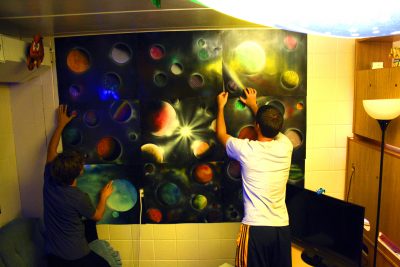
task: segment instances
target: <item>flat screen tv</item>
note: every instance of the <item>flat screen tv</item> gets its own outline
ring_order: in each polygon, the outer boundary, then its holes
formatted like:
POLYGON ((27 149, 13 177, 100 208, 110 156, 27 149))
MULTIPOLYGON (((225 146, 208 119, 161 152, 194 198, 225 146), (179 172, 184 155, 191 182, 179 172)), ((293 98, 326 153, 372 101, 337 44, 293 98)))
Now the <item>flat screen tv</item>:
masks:
POLYGON ((293 242, 303 248, 302 259, 307 263, 313 266, 324 267, 336 266, 334 267, 360 266, 361 262, 364 218, 365 208, 361 206, 350 203, 294 185, 288 184, 287 187, 286 202, 288 210, 292 237, 293 242))

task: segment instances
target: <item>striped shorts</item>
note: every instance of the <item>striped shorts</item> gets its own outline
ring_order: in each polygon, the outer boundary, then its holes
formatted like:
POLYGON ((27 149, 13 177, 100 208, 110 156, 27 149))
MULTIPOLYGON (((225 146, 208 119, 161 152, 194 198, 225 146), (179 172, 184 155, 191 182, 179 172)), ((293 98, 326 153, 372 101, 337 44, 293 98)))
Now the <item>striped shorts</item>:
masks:
POLYGON ((290 227, 288 226, 279 227, 265 226, 253 226, 241 224, 237 240, 236 256, 235 263, 236 267, 292 267, 291 252, 291 242, 290 227))

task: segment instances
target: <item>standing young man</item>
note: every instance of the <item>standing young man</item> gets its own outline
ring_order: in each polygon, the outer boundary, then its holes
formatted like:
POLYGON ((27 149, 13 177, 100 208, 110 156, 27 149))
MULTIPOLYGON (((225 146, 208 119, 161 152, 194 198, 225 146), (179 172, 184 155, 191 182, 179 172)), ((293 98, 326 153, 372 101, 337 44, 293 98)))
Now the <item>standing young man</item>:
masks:
POLYGON ((76 152, 65 152, 58 154, 57 149, 63 129, 75 116, 67 116, 67 107, 61 104, 58 109, 57 126, 52 136, 48 147, 46 164, 44 176, 43 198, 44 200, 44 220, 46 231, 46 248, 48 255, 48 263, 49 267, 104 267, 109 266, 108 262, 89 248, 88 243, 85 237, 85 229, 82 217, 96 221, 100 220, 103 216, 107 199, 112 193, 112 183, 110 182, 101 190, 98 204, 96 208, 92 204, 88 195, 80 190, 77 186, 77 178, 83 173, 84 159, 80 153, 76 152))
POLYGON ((224 114, 224 110, 228 97, 228 92, 219 93, 217 100, 218 104, 217 123, 217 137, 226 149, 228 156, 240 162, 242 179, 244 208, 244 215, 237 240, 236 261, 236 267, 291 267, 291 239, 288 214, 285 201, 286 187, 290 169, 293 146, 290 140, 280 132, 283 124, 283 114, 273 106, 265 105, 258 108, 256 100, 257 90, 250 88, 244 90, 246 98, 240 97, 241 101, 247 105, 256 117, 255 127, 257 134, 257 140, 253 141, 246 139, 235 138, 227 134, 224 114))

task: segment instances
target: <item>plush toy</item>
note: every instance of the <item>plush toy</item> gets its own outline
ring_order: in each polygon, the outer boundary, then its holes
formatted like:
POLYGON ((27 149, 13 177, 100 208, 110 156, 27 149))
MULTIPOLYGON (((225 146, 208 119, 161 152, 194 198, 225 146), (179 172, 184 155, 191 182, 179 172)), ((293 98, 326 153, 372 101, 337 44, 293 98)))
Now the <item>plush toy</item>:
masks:
POLYGON ((43 60, 44 56, 44 49, 43 44, 42 37, 40 34, 36 34, 38 35, 35 35, 31 44, 29 47, 29 49, 27 57, 27 66, 29 70, 33 70, 36 65, 37 69, 41 64, 43 60))

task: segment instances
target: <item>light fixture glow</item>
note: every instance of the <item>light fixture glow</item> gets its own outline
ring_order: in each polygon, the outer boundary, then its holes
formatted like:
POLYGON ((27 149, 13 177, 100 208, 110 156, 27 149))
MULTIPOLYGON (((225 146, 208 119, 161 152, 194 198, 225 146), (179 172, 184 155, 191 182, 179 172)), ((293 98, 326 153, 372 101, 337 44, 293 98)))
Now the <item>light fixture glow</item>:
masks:
POLYGON ((375 0, 359 0, 313 1, 309 0, 301 1, 296 0, 276 1, 254 0, 191 0, 194 2, 204 5, 222 13, 244 20, 261 25, 298 32, 336 37, 358 38, 393 35, 400 31, 400 5, 398 0, 381 0, 378 5, 375 0))
POLYGON ((380 120, 391 120, 399 116, 400 114, 400 99, 374 99, 372 100, 363 100, 363 104, 364 108, 368 115, 375 119, 380 120))

